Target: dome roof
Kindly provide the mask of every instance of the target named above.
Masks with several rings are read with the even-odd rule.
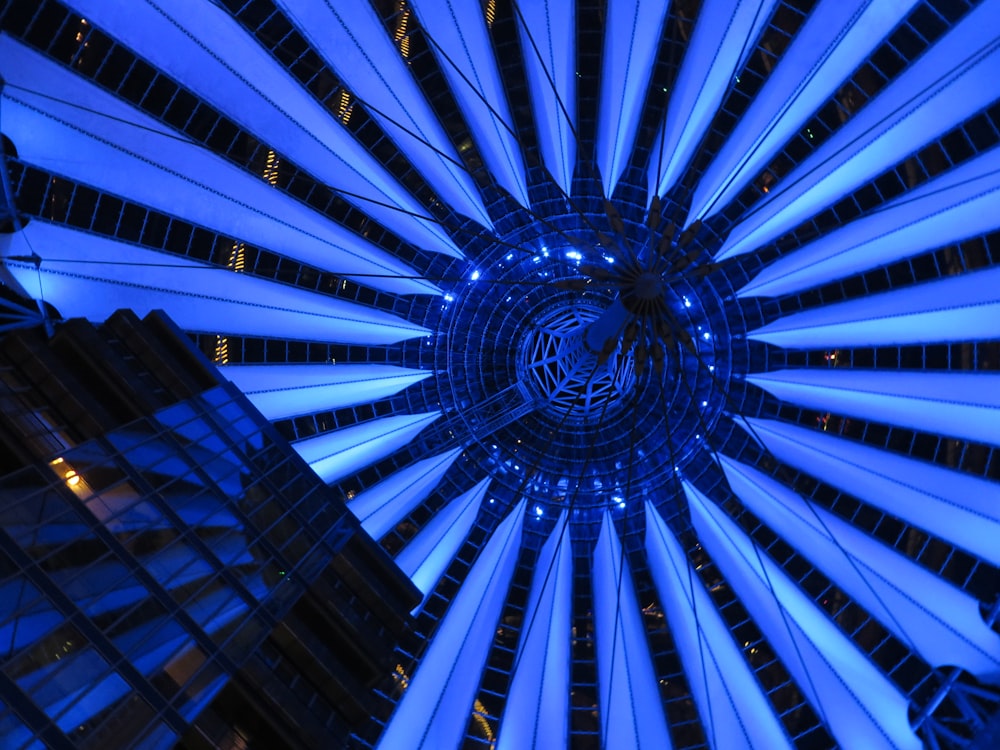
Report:
[[[333,487],[426,595],[399,659],[397,687],[357,743],[373,747],[779,748],[956,746],[975,735],[997,704],[1000,499],[1000,279],[996,188],[1000,187],[1000,0],[819,0],[532,0],[186,0],[168,3],[11,2],[0,17],[1,126],[14,206],[0,240],[4,280],[57,315],[102,320],[116,308],[165,309]]]

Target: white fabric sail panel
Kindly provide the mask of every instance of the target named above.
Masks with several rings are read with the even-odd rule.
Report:
[[[598,719],[601,725],[603,748],[634,748],[638,750],[668,750],[671,746],[658,685],[646,639],[645,628],[628,565],[609,513],[606,510],[594,552],[592,573],[594,616],[599,689]]]
[[[931,532],[942,539],[996,566],[1000,566],[1000,546],[995,541],[1000,538],[1000,485],[972,475],[879,449],[819,431],[773,420],[747,418],[746,422],[768,451],[784,463],[809,474],[917,527]]]
[[[529,207],[525,170],[510,111],[486,26],[484,9],[481,3],[456,0],[409,0],[459,107],[464,115],[483,160],[499,184],[522,206]]]
[[[449,501],[402,550],[394,559],[397,565],[425,595],[429,595],[448,566],[452,562],[466,538],[474,523],[491,480],[488,476],[478,483],[474,487]]]
[[[64,318],[83,317],[95,323],[105,321],[116,309],[129,308],[141,317],[156,309],[164,310],[185,331],[364,344],[387,344],[431,333],[391,314],[320,294],[57,225],[34,220],[19,233],[0,236],[0,254],[7,268],[29,294],[54,306]],[[34,250],[42,258],[39,269],[33,263],[9,258],[30,256]]]
[[[359,520],[367,533],[375,539],[379,539],[391,530],[426,498],[451,466],[463,449],[456,449],[415,462],[394,473],[358,495],[348,503],[348,507]]]
[[[263,365],[228,365],[220,368],[220,373],[238,387],[267,419],[272,420],[371,402],[388,397],[433,374],[431,370],[420,370],[380,364],[267,364]]]
[[[1000,267],[953,276],[811,309],[784,316],[747,334],[749,338],[784,347],[858,347],[983,340],[1000,338]]]
[[[492,223],[478,190],[443,128],[417,85],[404,60],[369,3],[351,0],[278,0],[277,4],[344,83],[350,92],[362,98],[361,105],[406,156],[447,205],[491,229]]]
[[[682,176],[746,57],[753,49],[776,4],[776,0],[706,0],[699,11],[691,39],[672,90],[668,108],[652,146],[648,168],[649,200],[655,195],[664,196]]]
[[[440,411],[426,413],[390,416],[371,420],[296,442],[292,446],[325,483],[333,483],[404,447],[423,429],[440,416]]]
[[[605,196],[610,198],[629,161],[636,138],[642,111],[669,4],[666,0],[609,0],[604,27],[604,39],[596,143],[596,159],[601,175]]]
[[[687,223],[713,215],[730,203],[749,182],[760,174],[781,149],[822,105],[837,91],[846,77],[860,65],[916,4],[918,0],[840,0],[816,5],[716,156],[696,186]]]
[[[544,165],[555,181],[567,195],[571,193],[577,149],[576,124],[576,22],[575,3],[562,0],[530,0],[515,3],[522,53],[533,110],[539,147]]]
[[[692,520],[699,539],[754,620],[761,629],[800,689],[820,716],[828,718],[830,731],[841,747],[902,750],[919,750],[922,744],[909,725],[907,699],[854,644],[799,588],[725,513],[686,481],[684,490],[691,509]]]
[[[718,459],[732,490],[746,506],[783,539],[792,541],[805,557],[903,642],[912,648],[932,667],[960,666],[981,680],[996,682],[1000,674],[1000,638],[988,627],[980,614],[978,600],[943,580],[928,570],[825,509],[809,505],[797,493],[758,470],[719,454]]]
[[[773,240],[907,157],[916,147],[933,140],[1000,97],[1000,78],[994,74],[1000,64],[1000,38],[995,31],[1000,20],[1000,0],[984,0],[825,142],[775,186],[766,198],[754,205],[727,238],[715,258],[722,259],[750,252]]]
[[[651,572],[674,640],[692,691],[711,747],[716,750],[792,749],[792,744],[726,623],[692,567],[678,541],[654,507],[647,501],[645,545]]]
[[[130,3],[127,12],[103,0],[72,0],[69,4],[90,22],[135,51],[234,120],[253,135],[335,190],[347,201],[414,245],[456,257],[463,257],[446,232],[428,216],[426,209],[370,154],[360,142],[222,8],[206,0],[172,0],[168,3],[140,0]]]
[[[770,264],[736,293],[740,297],[776,296],[798,292],[825,283],[866,271],[974,236],[992,231],[1000,225],[1000,219],[994,210],[1000,185],[1000,148],[993,148],[889,202],[871,214],[846,224]]]
[[[886,371],[841,368],[831,369],[808,368],[747,375],[747,381],[769,392],[777,398],[820,411],[826,411],[992,445],[1000,444],[1000,436],[996,428],[1000,413],[1000,375],[974,372]]]
[[[571,632],[573,557],[565,510],[540,552],[534,567],[535,572],[523,621],[521,636],[501,727],[496,746],[496,750],[545,750],[568,747],[571,652]]]
[[[515,567],[520,547],[525,502],[521,501],[497,528],[473,565],[432,640],[377,745],[378,750],[413,748],[419,750],[440,750],[459,747],[472,710],[476,693]]]
[[[429,282],[415,278],[415,271],[383,250],[242,169],[175,132],[130,105],[0,33],[0,75],[7,79],[1,95],[5,131],[24,162],[153,208],[285,256],[352,279],[373,288],[401,294],[440,294],[440,290]],[[71,103],[85,103],[86,110]]]

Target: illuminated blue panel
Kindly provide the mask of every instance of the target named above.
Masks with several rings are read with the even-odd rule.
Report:
[[[127,307],[141,317],[158,308],[167,312],[177,325],[186,331],[365,344],[386,344],[425,335],[430,332],[385,312],[210,265],[36,220],[16,234],[0,235],[0,257],[6,258],[5,265],[28,293],[54,306],[64,318],[83,317],[95,323],[105,321],[116,309]],[[33,250],[43,259],[39,270],[30,262],[10,261],[9,256],[30,256]]]
[[[369,3],[351,0],[278,0],[278,4],[349,89],[362,97],[364,109],[383,129],[445,202],[452,208],[491,228],[492,223],[473,180],[463,167],[461,159],[414,80],[404,60]]]
[[[178,622],[166,620],[161,628],[157,622],[143,624],[114,638],[115,645],[126,654],[134,653],[133,663],[143,673],[150,674],[159,669],[183,646],[190,645],[190,636]],[[232,589],[223,588],[217,591],[201,595],[187,603],[184,609],[201,628],[209,634],[213,634],[226,625],[247,612],[248,606]],[[153,638],[146,640],[151,631],[156,631]]]
[[[483,6],[476,2],[456,2],[452,0],[410,0],[420,24],[430,39],[430,44],[454,96],[474,136],[476,145],[490,171],[499,184],[522,206],[529,206],[524,166],[518,142],[514,134],[513,123],[486,27]]]
[[[394,559],[399,567],[425,595],[425,600],[458,552],[474,523],[491,480],[488,476],[466,492],[453,499],[432,518]]]
[[[57,726],[67,731],[76,728],[114,703],[129,691],[128,685],[115,673],[108,674],[108,665],[92,647],[86,646],[17,679],[18,684],[31,694],[33,701],[57,722]],[[142,674],[153,675],[172,657],[191,645],[190,635],[174,621],[163,618],[157,618],[120,633],[112,639],[116,647],[127,655],[132,655],[132,663]],[[186,609],[208,633],[213,633],[246,611],[246,605],[226,589],[203,596]],[[95,681],[95,676],[107,675]]]
[[[150,596],[149,591],[138,583],[120,563],[103,561],[80,567],[68,567],[53,571],[52,578],[62,591],[88,616],[97,616],[146,599]],[[36,590],[27,590],[23,581],[15,580],[0,586],[4,606],[0,637],[6,648],[21,648],[38,640],[64,620]],[[200,560],[189,553],[179,554],[171,550],[161,552],[171,559],[168,579],[171,587],[181,586],[214,573],[204,562],[190,570],[184,568]],[[223,556],[228,559],[239,557],[238,564],[253,563],[253,558],[247,554],[237,556],[228,551]],[[15,617],[7,619],[13,611],[21,612]],[[39,597],[33,605],[27,604],[35,597]],[[245,540],[236,542],[242,545],[246,552]],[[166,525],[152,528],[173,528]]]
[[[694,695],[710,746],[716,750],[732,750],[762,748],[777,750],[793,747],[732,634],[689,562],[676,538],[652,505],[646,502],[646,549],[653,578],[690,687]]]
[[[127,572],[121,563],[103,561],[89,564],[85,567],[62,569],[52,576],[62,590],[83,611],[90,616],[100,615],[148,598],[150,592]],[[22,622],[21,631],[15,630],[9,634],[20,645],[24,645],[47,633],[47,627],[36,628],[30,621],[35,618],[36,613],[31,613],[31,617],[19,617],[13,622]],[[194,580],[204,573],[197,575],[190,575],[188,580]],[[49,605],[44,603],[44,608],[48,613]],[[173,528],[165,524],[161,529]],[[19,600],[11,599],[5,601],[14,602]],[[109,586],[108,581],[115,582]]]
[[[602,729],[602,748],[634,748],[638,750],[660,750],[671,747],[660,694],[647,643],[642,615],[636,597],[630,571],[609,513],[605,512],[601,530],[594,552],[592,576],[597,665],[599,682],[599,719]]]
[[[448,452],[415,462],[394,473],[360,494],[348,503],[348,507],[361,522],[365,531],[375,539],[379,539],[393,528],[426,498],[444,475],[461,452],[461,447]]]
[[[139,557],[146,569],[156,577],[159,582],[165,585],[178,586],[182,580],[191,580],[193,576],[189,566],[197,566],[202,568],[201,575],[214,575],[214,569],[210,564],[198,557],[193,549],[185,544],[172,546],[169,551],[149,558]],[[224,565],[235,566],[253,564],[255,559],[249,549],[243,536],[238,534],[228,534],[213,542],[212,552]]]
[[[168,427],[183,440],[188,441],[184,449],[202,469],[201,475],[190,472],[190,463],[177,453],[176,441],[161,437],[150,438],[146,429],[141,425],[123,427],[106,436],[109,443],[123,453],[127,461],[149,475],[163,478],[163,492],[170,494],[176,492],[188,492],[195,495],[198,488],[212,486],[221,490],[233,500],[241,498],[244,492],[243,480],[247,475],[234,455],[222,451],[218,445],[205,446],[196,444],[204,437],[204,426],[201,420],[192,420],[183,425],[169,424],[168,420],[158,419],[159,424]],[[192,413],[180,407],[183,411],[182,420],[188,420]]]
[[[150,573],[167,589],[176,588],[198,579],[213,576],[216,572],[211,564],[199,556],[187,543],[174,545],[153,557],[146,555],[138,558],[146,570]],[[231,546],[222,548],[219,555],[220,559],[234,559],[236,564],[248,564],[253,562],[253,558],[247,549],[245,543],[240,540],[242,549],[237,551]]]
[[[597,127],[596,158],[606,196],[610,197],[629,160],[637,133],[643,105],[669,4],[666,0],[609,0],[605,19],[600,98]]]
[[[294,443],[293,447],[325,483],[333,483],[404,447],[424,428],[440,416],[440,411],[421,414],[392,416],[371,420]]]
[[[533,109],[539,146],[546,169],[566,194],[570,193],[576,158],[577,143],[574,131],[576,116],[576,32],[575,4],[557,0],[535,0],[516,4],[522,52]]]
[[[825,718],[831,732],[841,747],[874,749],[919,750],[921,742],[910,727],[907,714],[908,700],[868,659],[765,553],[756,549],[755,545],[726,514],[686,481],[684,488],[699,539],[754,620],[761,629],[800,689],[820,716]]]
[[[131,490],[117,489],[113,492],[98,492],[83,501],[86,506],[104,525],[115,533],[138,530],[145,528],[167,528],[173,524],[152,505],[140,499]],[[173,506],[174,512],[185,524],[205,528],[241,530],[243,524],[214,497],[205,493],[198,496],[194,489],[211,484],[200,480],[188,482],[188,476],[175,479],[176,486],[164,487],[160,492],[164,499]],[[231,484],[239,484],[238,478]]]
[[[71,0],[70,5],[96,26],[134,50],[233,119],[254,136],[342,194],[343,198],[405,239],[424,248],[456,257],[463,257],[446,232],[435,222],[416,218],[429,215],[426,209],[306,90],[224,10],[205,0],[173,0],[168,4],[142,0],[130,3],[127,13],[102,0]],[[331,28],[328,15],[320,28]]]
[[[566,523],[568,514],[564,511],[538,556],[529,599],[522,622],[522,631],[496,750],[512,750],[566,748],[568,743],[571,648],[572,577],[573,573],[572,545]]]
[[[737,73],[756,45],[756,41],[773,10],[776,0],[707,0],[701,6],[692,36],[670,97],[669,106],[654,141],[648,168],[649,200],[655,195],[664,196],[681,177]]]
[[[749,338],[784,347],[854,347],[982,340],[1000,338],[1000,267],[954,276],[812,309],[784,316],[747,334]]]
[[[381,750],[442,750],[459,747],[471,713],[482,670],[489,652],[519,552],[525,504],[523,500],[512,511],[492,535],[469,572],[423,657],[377,746]]]
[[[754,205],[727,238],[716,258],[726,258],[752,251],[773,240],[907,157],[920,145],[933,140],[1000,97],[1000,78],[995,73],[1000,65],[1000,39],[995,32],[1000,21],[1000,0],[984,0],[824,143],[773,188],[766,198]]]
[[[881,623],[933,667],[959,666],[979,678],[994,681],[1000,674],[1000,640],[980,616],[978,600],[840,518],[814,505],[810,506],[795,492],[757,470],[723,456],[718,457],[731,488],[746,506],[783,539],[793,542],[803,555]]]
[[[1000,185],[1000,148],[994,148],[904,194],[881,207],[874,213],[844,225],[770,264],[736,294],[741,297],[776,296],[797,292],[861,272],[996,229],[1000,224],[1000,219],[994,210]]]
[[[1000,375],[971,372],[950,372],[880,371],[838,368],[786,370],[747,375],[747,380],[781,399],[820,411],[826,411],[994,445],[1000,444],[1000,435],[996,428],[1000,414]]]
[[[856,69],[916,4],[918,0],[839,0],[815,5],[806,20],[696,187],[688,221],[706,217],[722,209],[741,192],[749,181],[759,175],[783,146],[841,85],[850,72]]]
[[[251,238],[260,247],[341,275],[364,274],[415,276],[415,272],[396,258],[242,169],[190,141],[117,98],[4,35],[0,37],[0,74],[8,81],[1,94],[5,133],[15,144],[20,158],[25,162],[137,202],[237,239]],[[396,294],[440,293],[436,286],[422,280],[358,277],[359,283]],[[86,110],[67,103],[86,100]]]
[[[270,365],[228,365],[220,368],[220,373],[238,387],[267,419],[272,420],[371,402],[390,396],[433,374],[431,370],[419,370],[379,364],[274,364]]]
[[[6,653],[12,654],[37,640],[65,621],[62,613],[55,611],[52,606],[39,590],[21,578],[14,577],[0,584],[0,645]],[[122,606],[145,596],[146,592],[143,588],[140,593],[122,597]],[[118,592],[114,587],[108,594],[110,599]]]
[[[1000,538],[1000,485],[968,474],[868,446],[818,431],[772,420],[746,419],[758,439],[780,460],[920,528],[930,531],[935,535],[995,565],[1000,567],[1000,546],[995,541]]]
[[[129,692],[129,685],[115,672],[109,672],[109,665],[92,647],[87,646],[20,678],[16,681],[30,696],[33,702],[54,720],[63,731],[70,731],[111,705]]]

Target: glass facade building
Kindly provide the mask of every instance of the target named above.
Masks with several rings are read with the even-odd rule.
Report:
[[[1000,0],[135,0],[8,0],[0,6],[0,128],[4,152],[0,306],[10,326],[162,309],[261,414],[414,584],[414,631],[403,637],[350,743],[371,748],[983,748],[991,745],[1000,699],[1000,377],[1000,211]],[[253,590],[238,550],[246,527],[208,509],[188,545],[200,556],[199,533],[231,544],[235,572],[219,585],[249,607]],[[205,450],[204,487],[223,470]],[[47,462],[37,471],[59,486]]]
[[[104,326],[115,339],[111,345],[80,319],[59,328],[50,348],[38,328],[10,334],[3,342],[4,435],[24,442],[37,459],[2,477],[0,556],[2,561],[3,711],[0,726],[3,747],[295,747],[340,744],[369,717],[372,686],[390,687],[394,645],[405,629],[405,610],[416,602],[411,585],[364,533],[350,513],[234,386],[222,380],[192,395],[168,386],[173,378],[211,380],[207,359],[185,372],[179,358],[159,362],[171,372],[155,374],[147,368],[166,348],[185,349],[160,317],[144,324],[121,313]],[[90,405],[95,419],[119,421],[130,410],[143,410],[144,402],[174,402],[83,441],[89,426],[71,418],[78,403]],[[45,379],[29,384],[24,378],[44,366]]]

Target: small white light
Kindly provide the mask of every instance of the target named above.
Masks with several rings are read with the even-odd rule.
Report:
[[[478,270],[473,270],[470,276],[471,280],[474,281],[478,280],[480,277],[480,271]]]

